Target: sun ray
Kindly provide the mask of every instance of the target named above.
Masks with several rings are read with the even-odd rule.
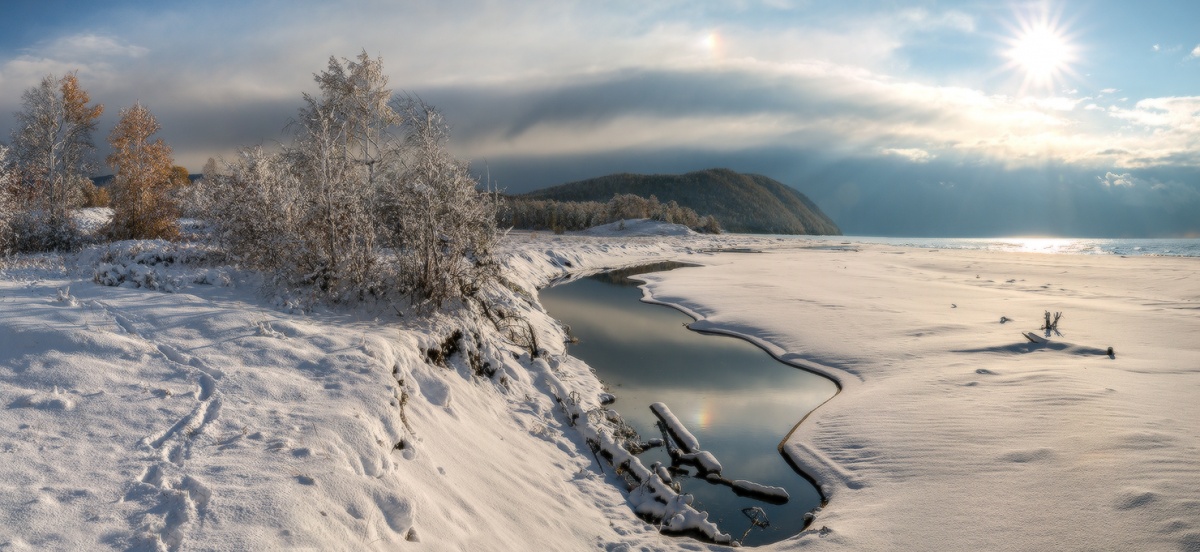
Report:
[[[1005,68],[1021,75],[1022,79],[1020,94],[1053,91],[1075,76],[1074,66],[1079,60],[1080,53],[1074,37],[1058,17],[1052,16],[1048,10],[1017,17],[1017,25],[1012,28],[1012,35],[1005,40],[1007,47],[1004,53],[1008,61]]]

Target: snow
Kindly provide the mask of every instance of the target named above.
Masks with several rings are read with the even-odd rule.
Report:
[[[288,295],[263,296],[257,277],[229,267],[218,252],[195,245],[135,241],[93,248],[74,256],[13,256],[0,266],[0,549],[309,549],[552,550],[719,549],[725,547],[659,533],[709,527],[707,517],[632,456],[622,459],[641,480],[630,493],[609,463],[598,464],[587,439],[597,438],[616,456],[603,386],[583,362],[565,355],[566,334],[536,303],[536,289],[561,276],[667,259],[684,260],[700,268],[644,275],[647,299],[674,305],[697,318],[695,329],[744,336],[779,358],[838,380],[841,392],[810,415],[787,438],[782,450],[819,482],[830,502],[816,514],[812,529],[767,549],[887,550],[1196,549],[1200,544],[1200,406],[1200,328],[1197,259],[923,250],[868,243],[845,249],[816,248],[801,239],[726,235],[587,236],[513,232],[505,240],[507,285],[494,290],[496,305],[528,319],[538,337],[539,358],[484,322],[452,311],[424,319],[386,309],[295,309]],[[462,353],[434,363],[427,354],[456,331],[492,365],[495,375],[478,375]],[[1039,330],[1045,310],[1064,312],[1058,335]]]
[[[790,498],[789,493],[784,489],[780,487],[765,485],[745,480],[732,480],[731,485],[736,492],[767,497],[774,499],[785,501]]]
[[[80,231],[86,234],[95,234],[105,225],[111,220],[113,212],[111,208],[105,207],[94,207],[79,209],[73,212],[73,218]]]
[[[1200,290],[1195,281],[1198,259],[919,250],[863,244],[858,251],[768,249],[762,254],[713,256],[703,268],[646,275],[654,299],[676,304],[701,318],[692,328],[745,336],[778,357],[830,375],[840,383],[842,392],[805,419],[787,440],[784,451],[820,482],[829,500],[812,527],[828,529],[820,539],[805,536],[778,544],[779,549],[804,548],[819,541],[821,548],[859,550],[903,549],[1074,550],[1115,549],[1195,550],[1200,544],[1200,410],[1195,399],[1200,388]],[[1044,310],[1063,311],[1059,336],[1038,331]],[[1022,331],[1041,337],[1046,343],[1030,343]]]
[[[696,235],[697,233],[686,226],[647,219],[630,219],[597,226],[575,233],[580,235],[591,236],[616,237],[677,236],[683,236]]]
[[[0,549],[391,549],[418,539],[426,549],[577,549],[584,545],[670,547],[671,540],[636,516],[612,476],[598,468],[581,437],[556,410],[534,362],[492,332],[482,354],[498,368],[495,377],[476,376],[462,355],[451,356],[445,367],[427,362],[425,352],[458,328],[489,330],[468,319],[445,313],[429,319],[333,309],[288,313],[286,298],[263,297],[254,275],[237,272],[195,245],[127,242],[87,250],[76,256],[14,256],[0,268]],[[564,363],[565,389],[595,397],[602,389],[582,363]],[[540,331],[552,336],[556,326],[519,293],[504,290],[498,302],[527,313]],[[115,274],[107,264],[157,276],[111,286],[97,284],[96,273]],[[516,275],[530,289],[542,282],[532,268]],[[559,270],[541,254],[533,265],[549,274]]]
[[[650,408],[653,412],[666,426],[668,431],[679,447],[686,453],[695,453],[701,450],[698,440],[688,431],[686,427],[670,410],[663,402],[657,402],[650,405]]]

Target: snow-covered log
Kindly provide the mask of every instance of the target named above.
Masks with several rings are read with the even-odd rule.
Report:
[[[735,492],[740,495],[749,496],[763,499],[769,502],[782,504],[787,502],[791,497],[786,490],[780,487],[764,485],[746,480],[735,480],[731,482],[731,486]]]
[[[722,472],[723,467],[713,454],[708,451],[700,450],[693,452],[685,452],[677,453],[673,456],[680,461],[692,464],[698,467],[702,473],[709,474],[718,474]]]
[[[657,402],[650,405],[651,410],[665,425],[668,431],[681,449],[687,453],[694,453],[700,451],[698,439],[691,434],[684,425],[670,410],[663,402]]]
[[[582,405],[570,395],[560,380],[554,376],[544,359],[536,359],[533,364],[544,374],[547,385],[566,414],[586,441],[615,466],[620,467],[640,484],[631,490],[629,497],[636,513],[661,521],[661,529],[665,532],[679,533],[696,531],[718,544],[730,544],[734,542],[729,534],[721,532],[716,524],[708,520],[708,513],[691,507],[692,495],[676,493],[657,473],[644,465],[639,458],[628,451],[614,439],[611,429],[605,422],[603,417],[597,417],[595,423]],[[662,404],[663,411],[674,420],[668,409]],[[699,443],[694,438],[687,434],[697,448]],[[698,451],[703,455],[712,456],[706,452]]]

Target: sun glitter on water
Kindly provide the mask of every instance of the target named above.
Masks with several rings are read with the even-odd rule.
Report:
[[[1032,90],[1053,90],[1069,77],[1075,74],[1072,65],[1079,60],[1078,48],[1075,44],[1071,35],[1057,17],[1053,17],[1047,11],[1040,14],[1020,17],[1017,26],[1013,28],[1013,35],[1006,40],[1008,47],[1004,53],[1008,59],[1007,68],[1023,74],[1021,89],[1023,93]]]

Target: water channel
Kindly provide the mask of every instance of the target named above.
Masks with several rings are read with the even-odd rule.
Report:
[[[736,495],[729,487],[698,478],[680,477],[683,492],[693,494],[695,508],[706,511],[722,530],[738,539],[752,526],[742,509],[760,507],[771,525],[751,529],[742,541],[744,545],[763,545],[784,539],[803,531],[806,513],[821,505],[820,494],[807,479],[795,471],[778,450],[778,445],[801,418],[836,393],[836,386],[829,379],[777,361],[751,343],[731,337],[701,334],[684,327],[693,319],[675,309],[641,302],[639,283],[625,277],[662,268],[596,275],[543,289],[538,296],[550,315],[567,324],[579,342],[569,345],[569,353],[587,362],[618,399],[612,407],[646,439],[662,436],[648,405],[663,401],[699,440],[701,448],[714,454],[724,467],[723,476],[787,489],[790,498],[784,505]],[[660,446],[640,455],[646,466],[658,461],[671,465],[669,455]]]

